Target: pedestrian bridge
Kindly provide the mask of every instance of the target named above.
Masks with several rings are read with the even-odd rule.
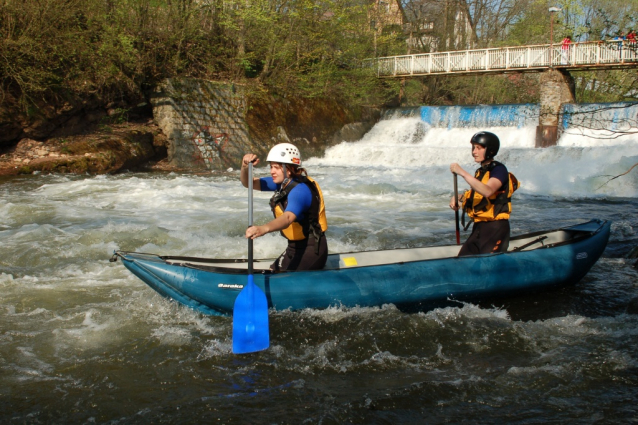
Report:
[[[555,68],[569,70],[615,69],[634,67],[638,66],[637,42],[619,41],[600,41],[594,42],[572,43],[568,49],[563,49],[561,44],[552,44],[480,49],[444,52],[426,53],[378,58],[366,60],[366,65],[376,68],[377,77],[384,78],[436,75],[524,72],[537,72]]]

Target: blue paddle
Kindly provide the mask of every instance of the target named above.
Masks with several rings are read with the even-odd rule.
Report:
[[[238,354],[250,353],[267,349],[269,345],[268,305],[266,296],[262,290],[254,284],[253,269],[253,240],[248,238],[248,276],[247,283],[239,294],[235,301],[233,313],[233,353]],[[249,162],[248,169],[248,209],[249,227],[253,225],[253,165]]]
[[[456,239],[457,245],[460,245],[460,235],[459,216],[458,191],[457,174],[453,172],[454,176],[454,193],[455,205],[456,209],[455,209],[456,231]]]

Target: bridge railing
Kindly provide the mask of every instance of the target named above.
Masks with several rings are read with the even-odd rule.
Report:
[[[439,74],[516,71],[537,70],[553,67],[562,68],[607,67],[628,65],[632,63],[638,64],[638,44],[625,41],[601,41],[596,42],[572,43],[566,50],[559,44],[538,45],[441,52],[385,57],[367,60],[366,63],[371,66],[375,65],[378,77],[394,77]]]

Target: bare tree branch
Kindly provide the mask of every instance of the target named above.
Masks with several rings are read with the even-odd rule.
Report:
[[[613,177],[600,186],[595,190],[597,190],[601,188],[611,181],[615,179],[625,175],[629,173],[634,168],[637,166],[638,166],[638,163],[635,163],[630,169],[623,173],[619,175]]]

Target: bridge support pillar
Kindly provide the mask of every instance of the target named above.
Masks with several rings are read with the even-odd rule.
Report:
[[[569,72],[564,70],[550,69],[541,74],[540,83],[540,108],[539,123],[536,133],[536,147],[542,147],[555,146],[558,138],[559,120],[561,105],[565,103],[575,103],[575,84],[573,79]]]

